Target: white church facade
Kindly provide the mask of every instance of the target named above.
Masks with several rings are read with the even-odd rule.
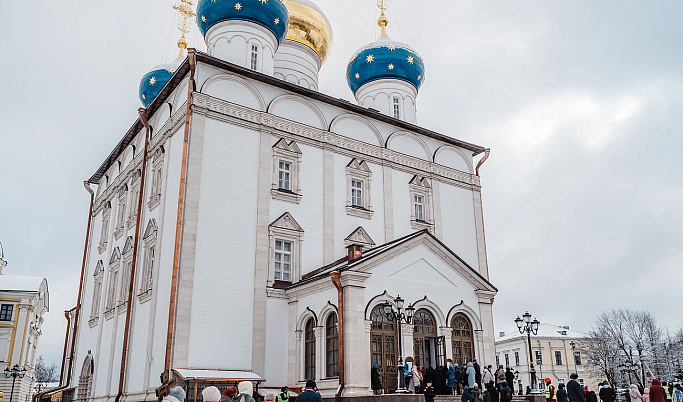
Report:
[[[370,368],[379,365],[386,390],[394,390],[400,335],[404,356],[424,365],[445,365],[448,359],[462,364],[474,358],[491,363],[495,358],[492,305],[497,289],[489,282],[478,166],[488,155],[488,150],[417,126],[416,97],[424,79],[424,62],[412,48],[388,38],[382,11],[380,39],[358,51],[349,64],[347,78],[359,105],[318,93],[318,72],[331,48],[331,26],[320,9],[308,0],[251,1],[200,0],[195,18],[207,44],[208,54],[190,49],[187,56],[151,71],[142,78],[140,116],[86,185],[94,191],[79,298],[67,338],[64,375],[59,391],[81,401],[153,401],[162,371],[188,387],[188,400],[195,401],[188,377],[209,383],[254,377],[266,388],[301,387],[306,379],[315,379],[324,398],[335,396],[343,373],[343,396],[370,396]],[[412,323],[403,325],[401,335],[380,309],[399,295],[416,310]],[[183,0],[186,14],[195,14],[188,0]]]

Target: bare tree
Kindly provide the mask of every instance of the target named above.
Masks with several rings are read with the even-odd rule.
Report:
[[[40,355],[36,361],[35,370],[35,378],[38,383],[43,383],[54,382],[59,381],[59,371],[57,366],[54,362],[48,367],[45,361],[43,355]]]
[[[608,328],[602,327],[597,327],[589,332],[588,347],[590,357],[594,365],[607,380],[610,384],[615,385],[615,377],[614,362],[618,359],[620,349],[614,341],[612,332]]]

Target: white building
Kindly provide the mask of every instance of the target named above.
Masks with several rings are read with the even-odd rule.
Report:
[[[188,388],[188,401],[194,401],[192,378],[203,378],[203,383],[254,376],[265,380],[264,388],[301,387],[306,379],[315,378],[324,397],[332,397],[339,384],[338,292],[329,274],[339,272],[344,301],[344,396],[370,395],[371,364],[380,365],[386,388],[393,390],[398,352],[396,328],[377,309],[399,295],[416,308],[414,325],[403,325],[404,354],[423,364],[443,365],[447,359],[492,361],[495,354],[491,303],[498,290],[488,281],[480,182],[474,159],[486,149],[416,126],[416,97],[424,79],[424,63],[412,48],[388,38],[384,14],[380,20],[383,35],[351,58],[347,78],[360,106],[318,92],[318,72],[332,46],[331,26],[320,9],[308,0],[199,1],[196,16],[209,53],[189,52],[188,58],[155,68],[142,78],[140,93],[145,110],[88,182],[96,186],[80,304],[75,321],[76,343],[65,355],[71,379],[62,389],[74,389],[77,400],[152,400],[162,372],[167,371]],[[152,135],[146,148],[146,121]]]
[[[538,333],[531,336],[531,346],[539,389],[545,389],[544,378],[550,378],[552,383],[556,386],[561,383],[568,384],[570,375],[576,372],[579,377],[579,383],[589,386],[592,391],[596,389],[599,380],[589,357],[586,340],[587,334],[571,330],[566,326],[557,326],[540,323]],[[522,335],[515,328],[514,332],[500,332],[496,342],[496,363],[509,367],[518,373],[515,390],[524,389],[530,385],[529,358],[529,346],[527,334]]]
[[[8,266],[0,243],[0,360],[3,364],[2,370],[15,368],[22,371],[23,377],[7,378],[3,372],[0,376],[0,391],[4,393],[4,401],[28,402],[33,394],[32,389],[35,383],[34,372],[37,356],[36,352],[39,342],[44,315],[49,311],[49,298],[48,285],[46,279],[37,277],[17,276],[8,275],[4,272]],[[12,391],[14,381],[14,391]]]

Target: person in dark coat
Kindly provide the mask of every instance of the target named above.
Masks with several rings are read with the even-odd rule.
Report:
[[[482,374],[480,366],[477,361],[477,359],[473,359],[473,366],[475,370],[475,381],[480,389],[482,389]]]
[[[305,390],[299,394],[296,398],[297,402],[322,402],[322,398],[320,394],[316,391],[317,387],[315,381],[311,380],[307,380],[306,383]]]
[[[433,385],[434,381],[434,375],[435,371],[433,367],[430,364],[426,369],[424,377],[425,383],[428,381],[431,381]]]
[[[373,365],[371,372],[371,387],[373,391],[374,395],[381,395],[382,393],[382,385],[378,365]]]
[[[463,386],[463,390],[465,386],[469,388],[468,383],[469,383],[466,369],[468,369],[463,365],[460,366],[462,373],[462,378],[461,382]]]
[[[437,395],[448,395],[447,386],[447,373],[444,366],[438,366],[434,372],[433,383],[434,388]]]
[[[653,379],[652,382],[649,393],[650,402],[667,402],[667,393],[661,385],[658,379]]]
[[[507,367],[507,368],[505,372],[505,379],[509,387],[514,390],[515,379],[515,376],[510,367]],[[513,390],[513,393],[514,395],[514,391]]]
[[[591,390],[586,393],[586,402],[598,402],[598,398],[595,392]]]
[[[617,396],[615,390],[609,386],[609,383],[605,382],[603,386],[600,390],[599,392],[599,396],[602,401],[603,402],[614,402]],[[666,402],[666,399],[665,401],[662,402]]]
[[[433,402],[436,394],[434,387],[432,385],[432,381],[427,379],[425,388],[423,393],[425,398],[425,402]]]
[[[473,402],[473,398],[471,394],[468,386],[464,386],[461,398],[461,402]]]
[[[569,402],[586,402],[586,396],[581,386],[577,380],[579,376],[575,373],[570,374],[570,380],[566,386],[566,390]]]
[[[461,394],[461,385],[463,377],[463,372],[461,366],[455,364],[454,369],[455,367],[456,383],[456,391],[457,395]]]
[[[503,402],[511,402],[512,400],[513,392],[511,388],[508,385],[506,381],[505,381],[501,384],[502,388],[500,392],[500,401]]]
[[[494,402],[491,399],[490,393],[488,389],[485,389],[483,393],[483,402]]]
[[[494,381],[490,381],[487,385],[486,383],[486,389],[487,389],[491,399],[491,402],[499,402],[499,393],[495,385]]]
[[[558,402],[569,402],[567,390],[565,389],[565,385],[561,383],[561,384],[558,385],[558,390],[556,395],[557,401]]]

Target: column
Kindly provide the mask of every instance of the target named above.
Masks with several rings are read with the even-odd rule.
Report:
[[[445,350],[446,354],[446,360],[450,359],[453,360],[452,336],[452,332],[450,328],[443,326],[445,327],[440,327],[440,330],[443,337],[444,335]]]
[[[476,290],[475,293],[478,297],[479,313],[482,325],[481,331],[476,331],[477,337],[478,348],[480,355],[481,361],[491,365],[495,360],[495,344],[492,308],[493,299],[496,293],[491,291],[481,290]]]
[[[364,315],[365,308],[364,295],[365,290],[364,282],[372,274],[350,271],[346,271],[341,274],[341,279],[344,295],[344,319],[345,367],[345,385],[343,397],[366,396],[370,394],[370,364],[371,358],[369,348],[369,343],[366,333],[366,323]]]
[[[296,387],[300,376],[300,358],[301,354],[300,349],[302,332],[296,328],[298,315],[298,301],[290,301],[289,306],[288,339],[288,370],[287,385],[291,387]]]

